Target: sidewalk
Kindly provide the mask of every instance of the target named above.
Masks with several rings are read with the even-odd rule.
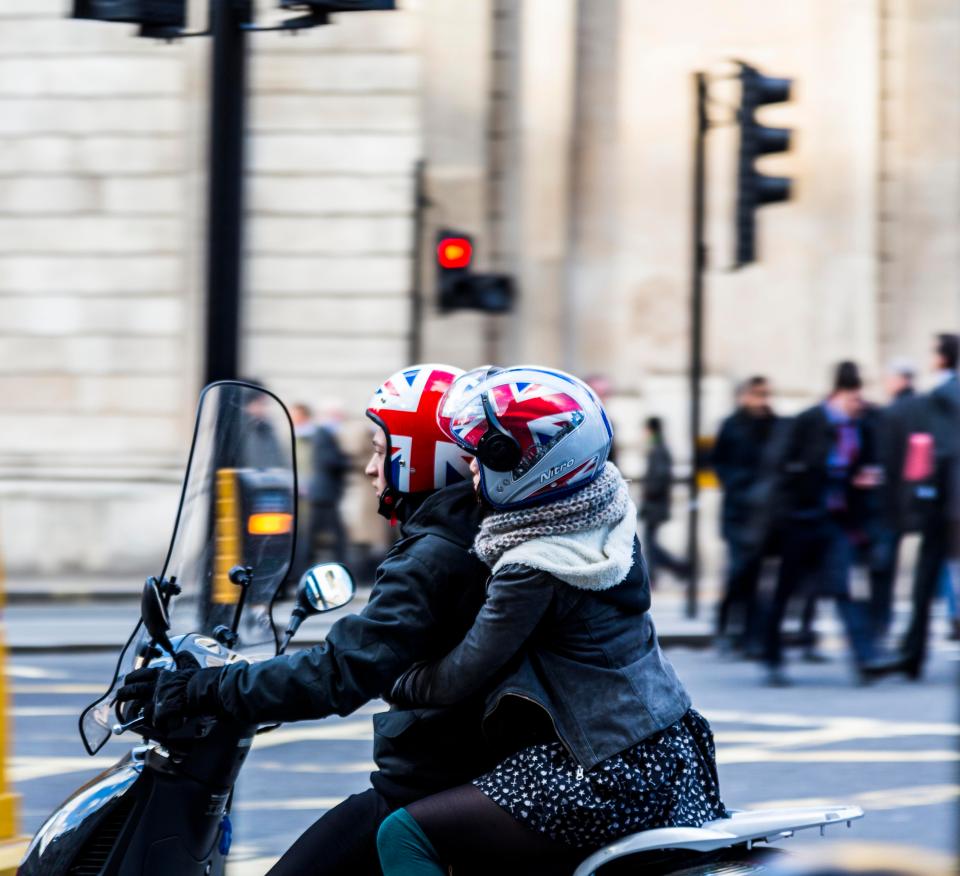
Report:
[[[100,652],[118,651],[126,641],[139,616],[139,604],[142,582],[133,577],[117,578],[96,578],[89,576],[66,576],[59,578],[9,578],[7,584],[8,605],[6,612],[8,645],[14,654]],[[655,590],[653,615],[661,641],[666,646],[709,647],[712,643],[713,597],[708,587],[701,603],[699,618],[691,620],[685,616],[685,593],[677,586],[666,584]],[[303,625],[294,643],[295,647],[308,647],[322,642],[330,627],[339,617],[362,610],[369,596],[369,587],[361,586],[353,602],[343,610],[310,618]],[[278,625],[284,626],[293,606],[292,601],[275,605],[274,616]]]
[[[45,576],[26,576],[8,575],[4,583],[5,596],[8,605],[48,603],[96,602],[101,603],[139,600],[146,574],[121,576],[102,576],[86,574],[66,574]]]
[[[133,577],[111,579],[75,576],[59,578],[13,578],[8,581],[8,605],[5,613],[9,648],[15,654],[102,652],[117,652],[126,641],[139,617],[139,604],[142,582]],[[653,592],[652,614],[661,644],[665,647],[710,648],[714,643],[713,627],[717,592],[715,581],[702,581],[698,617],[692,620],[686,616],[686,592],[668,579]],[[341,611],[313,617],[305,621],[292,646],[292,650],[322,643],[331,625],[342,616],[360,611],[369,599],[370,586],[361,586],[353,602]],[[842,641],[843,632],[833,609],[825,600],[817,620],[817,631],[830,640]],[[946,636],[948,631],[942,605],[937,603],[933,610],[932,633],[938,639]],[[894,627],[900,631],[907,624],[911,610],[909,601],[901,599],[896,606]],[[274,606],[274,618],[281,630],[286,624],[294,603],[287,601]]]

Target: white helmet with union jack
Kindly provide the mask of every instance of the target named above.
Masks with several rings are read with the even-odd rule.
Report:
[[[460,447],[476,456],[480,467],[483,496],[498,510],[542,503],[571,493],[598,477],[608,456],[612,440],[612,429],[599,397],[586,383],[562,371],[538,366],[517,366],[501,370],[492,369],[479,381],[472,371],[454,384],[442,407],[441,426]],[[461,381],[472,379],[475,385],[464,390]]]
[[[401,370],[389,377],[374,393],[366,410],[366,416],[383,429],[386,437],[387,451],[384,471],[387,488],[381,498],[381,510],[387,517],[392,516],[404,495],[431,492],[468,478],[470,457],[441,430],[438,419],[440,401],[463,371],[453,366],[438,364],[418,364]]]

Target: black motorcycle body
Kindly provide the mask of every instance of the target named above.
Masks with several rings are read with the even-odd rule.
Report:
[[[214,718],[193,719],[172,731],[159,732],[147,725],[143,712],[133,716],[116,707],[116,691],[128,671],[150,665],[170,669],[187,655],[202,668],[272,656],[279,651],[279,636],[272,619],[272,602],[289,572],[295,549],[297,495],[293,427],[281,400],[262,388],[237,381],[222,381],[206,387],[200,397],[191,448],[169,548],[160,576],[146,581],[139,620],[123,650],[105,694],[85,710],[80,719],[81,738],[89,754],[96,754],[114,734],[138,732],[145,741],[76,792],[50,816],[34,837],[17,872],[24,876],[223,876],[232,833],[229,814],[235,782],[258,728]],[[239,636],[245,605],[253,615]],[[349,600],[353,590],[341,587],[337,595]],[[307,604],[299,619],[318,610]],[[322,579],[343,577],[336,569]]]
[[[232,836],[229,809],[233,787],[257,730],[221,720],[200,719],[191,721],[165,739],[165,745],[151,743],[136,747],[118,762],[78,790],[52,815],[36,834],[19,869],[18,876],[50,876],[57,873],[72,876],[222,876]],[[174,650],[204,660],[231,662],[240,656],[209,637],[190,635],[173,640]]]

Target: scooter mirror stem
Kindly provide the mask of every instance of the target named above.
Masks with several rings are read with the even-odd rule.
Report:
[[[298,606],[293,611],[282,641],[278,650],[278,655],[283,654],[305,618],[308,614],[302,607]]]
[[[167,634],[170,628],[170,624],[166,601],[161,594],[160,582],[156,577],[151,577],[146,580],[141,598],[141,617],[145,627],[154,642],[170,654],[174,654],[172,645]]]
[[[231,626],[231,631],[236,634],[239,629],[240,622],[246,599],[250,586],[253,580],[253,568],[250,566],[240,566],[238,565],[231,568],[228,573],[228,577],[231,582],[241,587],[241,591],[237,603],[236,608]]]

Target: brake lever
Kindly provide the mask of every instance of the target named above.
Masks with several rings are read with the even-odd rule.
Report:
[[[118,736],[130,730],[135,730],[137,727],[146,725],[145,711],[141,709],[137,717],[127,722],[115,724],[112,728],[112,733]]]

